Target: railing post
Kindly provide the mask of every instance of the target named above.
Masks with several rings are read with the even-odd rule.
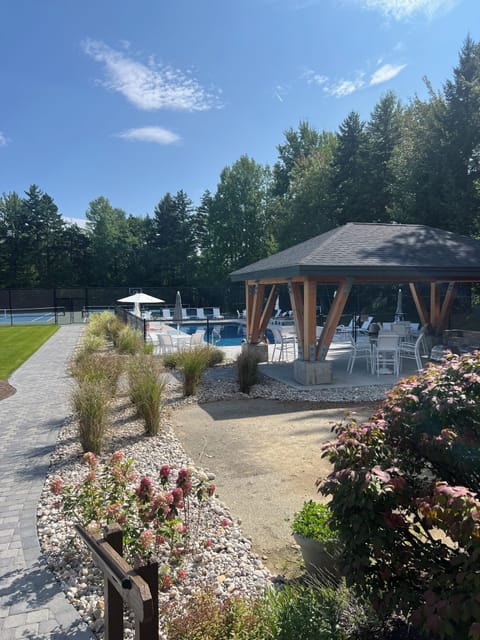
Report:
[[[154,562],[138,567],[135,571],[149,586],[153,604],[153,615],[152,619],[145,622],[139,622],[136,618],[135,636],[135,640],[158,640],[159,636],[158,631],[159,619],[158,593],[159,589],[159,571],[157,562]]]
[[[109,580],[106,573],[104,576],[104,601],[105,605],[104,616],[104,622],[105,630],[104,634],[105,640],[114,640],[123,639],[124,628],[123,613],[123,599]],[[104,538],[109,545],[120,555],[123,556],[123,533],[120,525],[110,525],[105,533]]]

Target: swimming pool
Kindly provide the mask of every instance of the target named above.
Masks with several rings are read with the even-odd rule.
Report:
[[[225,346],[240,346],[246,339],[246,324],[234,321],[223,321],[219,323],[210,321],[208,324],[208,334],[207,331],[207,323],[203,322],[190,322],[181,324],[181,330],[190,334],[194,333],[198,330],[205,330],[204,341],[220,347]],[[272,333],[267,328],[267,338],[272,345],[275,341]],[[171,323],[168,325],[177,328],[176,324]]]
[[[236,346],[241,345],[246,338],[246,328],[245,324],[232,321],[226,321],[221,323],[209,322],[207,331],[207,323],[203,322],[190,322],[181,324],[181,331],[192,334],[199,330],[205,330],[204,341],[220,347],[225,346]],[[170,323],[168,326],[177,327],[176,323]]]

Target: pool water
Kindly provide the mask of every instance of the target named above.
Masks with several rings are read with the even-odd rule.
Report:
[[[208,334],[207,331],[207,323],[201,322],[185,323],[181,325],[181,331],[192,334],[199,330],[205,330],[204,341],[217,346],[236,346],[241,345],[246,338],[246,328],[245,324],[238,323],[234,321],[229,321],[216,324],[218,323],[208,322]],[[170,326],[176,327],[176,324],[170,324]]]

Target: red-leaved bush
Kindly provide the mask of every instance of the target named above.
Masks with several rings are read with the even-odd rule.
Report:
[[[344,547],[342,562],[348,581],[370,596],[371,601],[381,614],[403,614],[430,637],[480,640],[480,630],[480,456],[480,351],[464,357],[450,355],[442,364],[429,366],[422,374],[401,381],[388,395],[380,410],[366,423],[360,424],[353,420],[335,427],[337,439],[325,447],[324,454],[333,464],[333,471],[327,478],[318,480],[319,491],[331,497],[330,507]]]

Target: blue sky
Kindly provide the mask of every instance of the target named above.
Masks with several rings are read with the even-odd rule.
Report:
[[[334,131],[352,109],[367,119],[378,99],[391,89],[404,101],[427,94],[422,77],[427,76],[437,90],[450,78],[466,35],[480,42],[480,0],[83,0],[4,0],[0,5],[1,36],[0,41],[0,192],[24,192],[33,182],[52,196],[64,217],[82,219],[90,201],[102,195],[133,216],[149,215],[165,193],[184,189],[197,205],[206,188],[214,192],[222,169],[246,154],[258,162],[274,164],[284,132],[306,119],[314,128]]]

